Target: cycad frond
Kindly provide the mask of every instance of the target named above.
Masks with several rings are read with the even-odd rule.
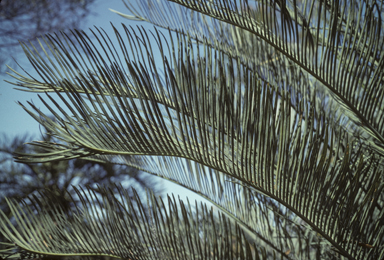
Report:
[[[111,196],[111,191],[100,188],[100,192],[104,195],[100,198],[90,190],[75,189],[83,206],[74,208],[71,212],[65,213],[55,201],[49,192],[44,192],[41,197],[30,197],[30,207],[21,207],[13,201],[7,201],[14,215],[14,220],[20,227],[17,231],[5,215],[0,215],[0,229],[7,239],[15,243],[7,250],[9,255],[15,254],[24,257],[33,256],[68,257],[72,256],[111,257],[122,259],[233,259],[240,257],[244,259],[270,259],[270,255],[260,245],[250,244],[244,236],[238,226],[220,213],[216,213],[203,204],[192,205],[170,196],[166,202],[152,195],[148,196],[149,212],[146,211],[137,193],[130,197],[128,192],[120,187],[118,195]],[[43,200],[52,206],[50,212],[40,204]]]
[[[381,14],[382,7],[368,3],[358,6],[357,11],[366,15],[359,18],[354,8],[338,1],[329,3],[308,1],[299,4],[295,1],[259,1],[253,9],[247,1],[173,1],[220,21],[211,31],[207,29],[217,20],[194,19],[193,27],[202,29],[200,35],[197,30],[189,34],[188,28],[172,24],[168,39],[157,29],[149,36],[145,30],[123,27],[124,35],[115,29],[118,46],[99,29],[94,33],[98,46],[83,32],[74,32],[79,44],[70,43],[68,37],[48,36],[44,39],[49,54],[44,58],[24,45],[26,53],[42,78],[41,81],[15,74],[19,85],[32,91],[56,92],[57,96],[46,94],[51,103],[41,99],[57,120],[52,120],[32,104],[33,112],[24,107],[34,118],[64,143],[33,143],[46,149],[46,153],[19,156],[16,160],[34,162],[68,159],[80,157],[99,160],[120,161],[173,181],[202,195],[221,209],[246,231],[273,245],[273,249],[284,257],[286,244],[265,234],[259,234],[251,217],[241,210],[243,199],[236,195],[228,200],[216,192],[216,187],[229,197],[236,187],[243,189],[247,200],[257,192],[269,197],[303,220],[340,254],[352,259],[380,259],[384,257],[383,200],[383,164],[384,120],[383,105],[376,99],[383,100],[382,84],[384,63]],[[134,19],[153,21],[150,16],[165,15],[162,5],[149,3],[147,16],[134,11]],[[171,170],[194,162],[193,173]],[[226,41],[223,33],[215,41],[214,32],[230,32]],[[155,23],[165,27],[169,21],[159,17]],[[175,12],[175,20],[192,12]],[[305,250],[295,243],[299,258]],[[141,156],[128,159],[124,155]],[[146,156],[161,156],[162,160]],[[201,183],[209,175],[211,180]],[[160,53],[160,57],[155,60],[155,53]]]
[[[382,6],[373,1],[351,4],[337,0],[329,4],[322,1],[308,1],[304,3],[293,1],[205,1],[173,0],[171,1],[187,7],[189,11],[178,6],[173,6],[165,2],[155,3],[142,0],[138,11],[128,4],[135,17],[139,17],[160,26],[189,34],[200,39],[203,34],[210,43],[223,50],[227,50],[234,56],[241,57],[244,61],[262,65],[267,68],[266,62],[277,69],[283,59],[286,64],[273,74],[273,78],[277,77],[277,82],[288,82],[293,87],[297,87],[294,80],[290,81],[286,74],[306,81],[315,91],[328,94],[337,102],[338,109],[353,122],[358,125],[360,134],[383,155],[384,132],[384,108],[383,103],[384,93],[381,89],[384,78],[382,67],[384,66],[384,56],[382,52],[384,45],[382,11]],[[174,16],[163,15],[167,9],[172,9]],[[205,18],[200,14],[205,14],[222,22]],[[294,65],[295,70],[286,71]],[[335,108],[330,101],[331,110]],[[253,52],[258,49],[262,49],[257,53]],[[189,20],[185,17],[195,17]],[[274,51],[265,51],[270,48]],[[242,38],[248,34],[247,39]],[[269,54],[266,59],[262,57]]]

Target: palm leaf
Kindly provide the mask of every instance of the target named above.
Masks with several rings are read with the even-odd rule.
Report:
[[[213,209],[208,209],[206,205],[191,204],[169,196],[166,202],[150,194],[148,200],[150,211],[146,211],[138,195],[135,191],[133,197],[129,196],[128,192],[120,187],[118,195],[110,196],[111,192],[103,188],[98,189],[104,196],[99,198],[90,190],[75,189],[82,203],[82,207],[77,207],[68,213],[64,213],[60,206],[54,202],[54,196],[48,192],[29,198],[31,206],[27,208],[21,207],[15,202],[7,201],[15,216],[15,221],[23,228],[16,230],[6,216],[1,216],[1,230],[5,237],[14,242],[13,248],[8,249],[9,256],[13,253],[27,257],[49,256],[54,257],[77,256],[88,257],[115,257],[121,259],[211,259],[237,258],[246,259],[270,259],[271,255],[260,245],[250,244],[245,238],[240,228],[220,213],[215,218]],[[45,208],[40,206],[43,200],[52,205],[51,215]]]
[[[307,223],[342,255],[356,259],[379,259],[383,257],[382,194],[383,184],[382,180],[383,106],[376,100],[372,101],[374,92],[379,100],[383,97],[380,85],[383,77],[383,56],[380,52],[383,43],[380,37],[381,22],[368,12],[363,20],[353,20],[354,8],[335,3],[331,4],[306,2],[300,6],[295,2],[257,2],[262,18],[257,18],[246,1],[235,2],[221,1],[176,1],[188,8],[219,20],[218,31],[230,31],[234,43],[212,39],[213,32],[202,30],[200,35],[175,26],[167,39],[156,29],[150,37],[142,28],[136,30],[123,26],[125,35],[115,30],[119,46],[115,47],[108,36],[99,29],[93,33],[101,49],[92,43],[85,33],[75,32],[79,46],[70,42],[69,37],[47,36],[44,40],[47,47],[46,59],[24,44],[27,55],[43,80],[38,80],[15,74],[18,85],[33,91],[54,91],[56,95],[46,95],[49,102],[41,98],[58,122],[52,120],[32,104],[33,112],[24,108],[64,143],[33,143],[47,149],[46,153],[19,156],[18,161],[39,162],[82,157],[92,159],[114,161],[118,160],[171,180],[201,194],[225,212],[248,233],[257,233],[256,224],[238,213],[239,208],[231,208],[226,200],[218,199],[212,188],[205,189],[199,181],[208,175],[206,171],[198,170],[195,177],[189,173],[181,172],[168,176],[172,165],[178,165],[183,159],[166,159],[170,166],[159,167],[162,163],[154,158],[142,157],[138,160],[127,159],[124,155],[169,156],[191,160],[218,173],[205,186],[230,182],[245,189],[248,195],[255,191],[271,198]],[[282,256],[286,245],[265,234],[261,234]],[[381,8],[361,5],[357,11],[371,10],[381,15]],[[197,27],[206,28],[212,24],[196,18]],[[229,201],[235,205],[243,201],[237,197]],[[135,19],[151,20],[134,12]],[[352,27],[357,25],[366,30],[362,34]],[[266,10],[272,10],[272,19],[266,19]],[[155,9],[148,8],[164,14],[159,4]],[[298,255],[303,255],[303,250],[296,244]],[[153,59],[157,48],[161,58]],[[332,113],[336,103],[341,110]],[[191,179],[195,178],[198,184],[193,184]],[[252,48],[252,56],[246,58]]]
[[[188,1],[172,1],[187,7],[202,14],[206,14],[225,23],[220,23],[202,18],[191,11],[165,3],[155,3],[142,0],[139,5],[140,11],[127,4],[135,18],[151,22],[162,27],[191,34],[198,39],[203,34],[218,48],[225,49],[249,62],[259,63],[266,67],[264,63],[272,58],[265,59],[260,53],[268,48],[273,47],[273,51],[265,52],[276,54],[275,60],[279,59],[281,55],[291,63],[273,75],[281,82],[283,80],[293,84],[286,76],[284,72],[290,66],[298,67],[295,73],[300,79],[316,81],[316,91],[325,92],[337,101],[337,107],[341,105],[343,114],[348,116],[350,120],[359,125],[359,130],[364,132],[364,138],[371,140],[370,144],[383,154],[383,107],[382,103],[383,95],[380,86],[383,79],[383,73],[382,68],[384,60],[381,50],[384,43],[383,38],[379,36],[382,31],[381,8],[374,1],[365,3],[348,6],[338,1],[334,1],[333,5],[326,4],[321,1],[308,1],[299,4],[295,1]],[[263,46],[257,55],[252,55],[260,43],[259,39],[263,39],[270,47]],[[163,15],[167,9],[172,9],[174,16],[167,16]],[[377,97],[374,103],[368,103],[374,92]],[[195,23],[191,24],[185,21],[185,17],[191,17]],[[249,37],[245,32],[250,32],[253,36]],[[244,35],[248,36],[248,40],[244,40]],[[315,87],[313,82],[308,84]],[[250,2],[255,2],[254,6]]]

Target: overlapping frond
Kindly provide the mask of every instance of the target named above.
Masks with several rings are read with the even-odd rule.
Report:
[[[225,174],[189,160],[182,160],[171,157],[147,157],[142,161],[143,157],[130,157],[128,161],[126,158],[121,158],[114,162],[123,162],[145,171],[161,177],[187,188],[203,197],[209,201],[228,217],[240,226],[247,238],[259,245],[265,246],[270,252],[274,251],[278,258],[282,257],[288,259],[300,259],[332,256],[334,252],[331,243],[321,237],[320,233],[314,232],[312,228],[289,210],[269,197],[260,193],[261,192],[249,186],[250,181],[240,181]],[[140,158],[140,162],[135,159]]]
[[[381,14],[383,9],[378,3],[367,3],[355,6],[339,1],[328,3],[321,1],[255,1],[254,6],[248,1],[174,1],[184,6],[176,7],[143,1],[143,15],[130,7],[133,19],[153,22],[174,31],[167,38],[158,30],[149,33],[140,28],[134,29],[123,26],[124,33],[116,32],[117,44],[98,28],[93,34],[96,39],[93,43],[84,32],[73,32],[79,44],[73,44],[68,37],[48,36],[44,39],[47,58],[41,56],[24,44],[26,53],[42,80],[15,74],[19,86],[37,92],[56,92],[41,99],[57,120],[52,120],[31,103],[32,109],[24,108],[63,143],[34,142],[45,149],[46,153],[18,156],[20,162],[37,162],[70,159],[79,157],[122,162],[171,180],[202,195],[222,210],[248,234],[254,234],[253,239],[271,246],[275,252],[289,258],[287,242],[272,237],[286,228],[277,228],[265,233],[258,229],[259,223],[271,223],[259,216],[261,202],[283,205],[322,237],[338,253],[350,259],[380,259],[384,257],[383,196],[384,93],[382,87],[384,63]],[[301,248],[300,241],[294,245],[296,258],[302,257],[310,242]],[[175,11],[171,19],[166,20],[165,7]],[[189,25],[179,26],[185,17],[194,17]],[[140,160],[128,160],[124,155],[138,155]],[[254,211],[247,202],[260,205]],[[262,193],[262,197],[254,198],[254,192]],[[284,217],[273,224],[282,223],[288,217]],[[243,198],[235,189],[242,189]],[[203,14],[214,18],[208,21]],[[146,156],[162,156],[157,159]]]
[[[199,12],[232,24],[253,33],[272,46],[290,60],[300,66],[302,70],[307,72],[324,86],[339,103],[344,108],[343,112],[370,135],[380,147],[384,141],[383,134],[384,118],[382,102],[384,96],[382,92],[384,56],[382,52],[384,42],[381,36],[383,32],[382,7],[374,1],[362,3],[355,6],[346,1],[335,1],[328,3],[321,1],[308,1],[299,4],[295,1],[255,1],[260,9],[272,8],[272,12],[262,12],[262,23],[258,22],[249,10],[248,1],[205,1],[175,0],[175,2]],[[374,94],[377,98],[375,102],[369,103],[373,98]],[[245,4],[246,10],[241,9]],[[269,20],[281,22],[270,22]]]
[[[384,64],[383,45],[383,36],[382,5],[373,1],[351,4],[347,1],[335,1],[328,3],[321,1],[243,1],[171,1],[190,8],[185,8],[162,1],[155,3],[149,1],[141,0],[137,9],[132,4],[126,3],[133,15],[124,17],[145,20],[166,28],[187,33],[201,41],[202,34],[208,39],[209,43],[236,56],[241,57],[244,62],[252,62],[264,67],[264,71],[268,71],[268,66],[277,67],[283,58],[287,68],[294,67],[290,73],[307,81],[310,86],[320,93],[329,95],[334,102],[328,102],[329,110],[339,108],[339,113],[335,118],[344,117],[358,125],[351,131],[359,134],[382,154],[384,138],[383,92],[381,88],[384,77],[382,68]],[[287,76],[281,73],[274,73],[277,82],[288,81]],[[165,10],[172,10],[173,16],[165,16]],[[290,85],[297,88],[293,80]],[[214,19],[209,19],[202,15],[207,15]],[[372,98],[376,102],[369,102]]]
[[[4,236],[14,243],[6,251],[9,256],[15,255],[21,257],[39,257],[43,256],[58,257],[69,257],[73,256],[90,257],[112,257],[120,259],[224,259],[228,257],[232,259],[271,259],[269,254],[259,245],[249,243],[237,225],[220,213],[216,213],[203,204],[192,205],[170,196],[165,202],[153,195],[148,196],[149,212],[146,211],[137,193],[130,197],[128,192],[120,187],[118,195],[110,196],[111,192],[104,189],[99,190],[104,194],[101,198],[90,190],[75,189],[83,205],[65,213],[55,201],[53,196],[49,192],[45,192],[42,197],[31,197],[31,207],[20,207],[17,202],[7,201],[14,215],[14,220],[20,228],[16,230],[6,216],[0,212],[0,230]],[[43,200],[51,205],[50,212],[39,203]]]

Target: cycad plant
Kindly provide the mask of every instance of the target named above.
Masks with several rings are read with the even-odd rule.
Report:
[[[128,15],[116,12],[129,19],[149,22],[158,27],[151,30],[130,27],[128,22],[115,30],[115,35],[108,35],[98,28],[91,31],[94,40],[84,32],[74,31],[75,43],[66,35],[48,35],[40,41],[45,54],[41,56],[35,47],[22,44],[25,52],[41,79],[22,75],[14,71],[15,84],[23,90],[46,93],[39,97],[54,116],[55,121],[31,103],[23,108],[61,142],[31,142],[44,149],[44,153],[16,155],[18,162],[43,162],[79,158],[130,165],[183,186],[207,199],[214,206],[177,199],[172,195],[163,200],[149,193],[146,198],[128,195],[128,191],[119,186],[117,195],[106,186],[101,197],[83,187],[76,189],[82,205],[65,214],[48,193],[31,197],[27,205],[9,201],[12,216],[0,215],[0,231],[7,240],[3,254],[12,257],[114,257],[122,259],[384,259],[383,159],[384,155],[384,76],[383,1],[237,0],[182,0],[162,1],[142,0],[127,2]],[[142,203],[147,203],[152,210],[146,212]],[[51,205],[49,212],[42,205]]]

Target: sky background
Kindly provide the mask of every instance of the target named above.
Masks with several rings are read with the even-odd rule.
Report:
[[[41,135],[44,131],[34,119],[16,103],[19,101],[28,107],[27,101],[31,101],[45,112],[45,107],[39,99],[36,93],[33,93],[15,90],[14,86],[4,81],[9,81],[16,82],[10,75],[0,75],[0,139],[1,142],[12,139],[18,136],[22,136],[27,135],[31,136],[31,140],[40,140]],[[148,23],[132,21],[126,19],[107,9],[111,8],[120,12],[129,14],[129,10],[126,8],[121,0],[104,1],[100,0],[96,0],[91,7],[91,13],[86,17],[86,21],[81,24],[82,29],[88,34],[89,28],[100,27],[104,29],[113,39],[114,33],[110,23],[112,22],[116,27],[121,28],[121,23],[134,26],[143,26],[147,29],[153,29],[153,25]],[[183,188],[162,179],[155,177],[167,187],[166,192],[173,193],[178,195],[182,198],[189,197],[190,201],[201,197]],[[39,78],[25,56],[20,46],[19,48],[20,53],[15,57],[18,63],[29,73],[33,76]],[[16,70],[21,74],[25,74],[20,68]],[[15,55],[6,53],[6,55],[14,56]],[[6,64],[1,64],[1,66],[6,66]],[[40,94],[44,97],[46,94]]]
[[[19,101],[24,104],[27,104],[26,101],[32,101],[36,104],[42,104],[39,100],[36,93],[31,93],[15,90],[13,85],[12,85],[4,81],[15,81],[10,75],[0,75],[0,119],[1,117],[0,132],[1,135],[5,134],[7,137],[11,138],[29,133],[35,137],[40,136],[40,131],[39,124],[23,110],[21,106],[16,103]],[[143,25],[145,24],[127,20],[107,9],[109,8],[120,11],[124,13],[128,13],[128,11],[121,0],[104,1],[96,0],[92,7],[91,13],[86,17],[86,21],[82,23],[83,30],[89,32],[88,28],[92,28],[95,26],[103,28],[108,33],[114,34],[111,27],[111,21],[116,27],[122,23],[127,23],[135,25]],[[6,54],[16,58],[18,63],[29,73],[36,76],[32,67],[24,56],[23,54],[18,54],[16,57],[12,54],[4,53]],[[16,71],[23,73],[19,67]],[[19,49],[20,53],[23,53],[21,46]],[[1,64],[1,66],[6,66],[6,64]],[[43,107],[44,105],[39,106]]]

